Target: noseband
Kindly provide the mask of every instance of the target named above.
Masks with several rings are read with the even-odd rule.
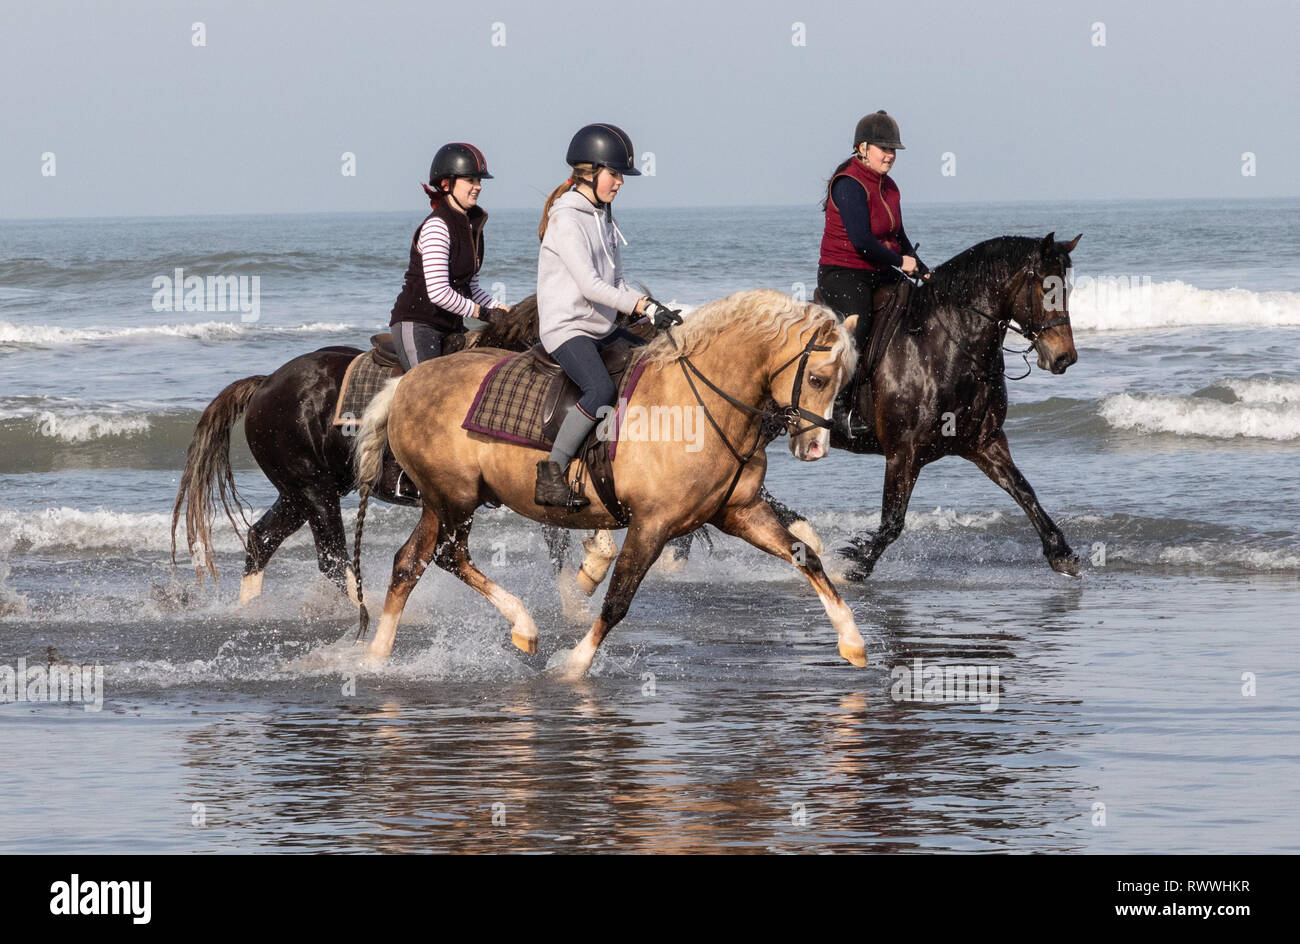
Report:
[[[997,320],[1000,325],[1005,323],[1006,327],[1016,332],[1032,345],[1044,333],[1053,328],[1071,324],[1067,314],[1033,326],[1028,325],[1020,326],[1013,324],[1011,315]],[[1009,291],[1008,298],[1013,301],[1016,295],[1025,284],[1040,283],[1044,280],[1030,264],[1026,264],[1007,282],[1015,287]],[[1033,308],[1031,302],[1030,309],[1032,315]]]

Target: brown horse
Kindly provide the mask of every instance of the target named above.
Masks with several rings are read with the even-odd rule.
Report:
[[[790,451],[805,462],[824,457],[829,447],[829,421],[835,396],[849,379],[855,355],[851,321],[839,326],[832,311],[770,290],[739,293],[701,307],[686,324],[662,334],[642,352],[646,363],[628,410],[651,403],[661,408],[702,411],[713,432],[713,448],[693,452],[679,442],[621,441],[613,467],[618,500],[630,511],[630,521],[599,618],[566,660],[562,673],[568,679],[585,675],[603,638],[626,614],[634,593],[667,541],[709,523],[797,566],[817,591],[837,632],[840,655],[855,665],[866,665],[865,646],[850,611],[824,573],[819,558],[784,527],[760,492],[765,472],[763,421],[779,415],[791,429]],[[577,513],[533,503],[536,451],[460,428],[482,379],[505,352],[475,350],[425,362],[384,389],[365,412],[356,444],[356,464],[361,492],[357,552],[369,490],[380,474],[380,459],[386,442],[418,487],[423,501],[422,518],[396,557],[381,619],[366,656],[375,661],[390,656],[401,611],[430,559],[491,601],[510,623],[512,642],[526,653],[537,651],[537,628],[521,602],[481,573],[469,559],[468,540],[475,509],[492,500],[540,522],[579,530],[621,527],[587,481],[584,491],[591,504]]]
[[[855,537],[843,553],[857,564],[846,576],[850,580],[866,579],[887,546],[901,534],[911,493],[923,466],[950,454],[969,459],[1018,502],[1038,532],[1050,567],[1066,575],[1079,576],[1078,561],[1059,528],[1043,510],[1033,490],[1012,459],[1003,428],[1008,402],[1002,350],[1009,324],[1015,323],[1037,353],[1038,366],[1060,375],[1077,360],[1069,317],[1066,278],[1071,253],[1081,237],[1064,244],[1049,234],[1043,238],[1005,236],[979,243],[935,269],[927,282],[912,291],[906,323],[888,340],[874,373],[864,382],[865,356],[859,364],[852,413],[866,418],[862,428],[847,436],[838,423],[832,445],[854,452],[884,454],[886,461],[880,529],[870,538]]]

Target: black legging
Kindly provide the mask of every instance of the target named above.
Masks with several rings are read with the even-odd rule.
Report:
[[[601,407],[613,404],[616,391],[612,380],[602,360],[600,352],[618,340],[630,341],[635,347],[647,344],[645,340],[620,327],[615,327],[610,333],[599,339],[594,339],[584,336],[572,338],[548,353],[561,365],[565,372],[581,389],[582,393],[577,405],[590,419],[597,419]]]
[[[853,314],[859,315],[855,336],[859,352],[865,351],[865,343],[869,339],[872,320],[872,299],[877,288],[894,283],[900,278],[893,270],[868,270],[826,265],[820,265],[818,269],[818,287],[824,303],[835,311],[841,320]]]

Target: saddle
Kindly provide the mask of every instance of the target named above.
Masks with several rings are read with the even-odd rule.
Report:
[[[855,339],[859,353],[857,365],[851,383],[837,396],[832,416],[833,428],[849,439],[875,439],[874,408],[870,382],[886,351],[901,326],[906,323],[910,332],[919,328],[910,319],[910,306],[914,285],[908,278],[875,290],[872,301],[872,314],[869,325],[863,325],[860,318]],[[814,302],[824,304],[818,291],[814,293]]]
[[[332,425],[341,426],[358,423],[365,409],[387,380],[402,376],[405,371],[398,357],[392,334],[387,332],[371,336],[371,349],[353,359],[342,379]],[[467,345],[465,332],[448,333],[443,340],[443,354],[457,353]]]
[[[511,355],[498,362],[483,379],[462,425],[464,430],[549,452],[565,416],[580,398],[581,390],[538,343],[524,353]],[[626,525],[627,511],[617,500],[613,487],[612,464],[616,451],[620,416],[616,415],[612,424],[597,424],[579,452],[599,497],[616,519]],[[643,365],[630,342],[617,342],[601,351],[602,360],[613,381],[620,401],[630,398]]]

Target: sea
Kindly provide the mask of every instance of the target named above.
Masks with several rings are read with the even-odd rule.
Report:
[[[867,640],[870,665],[858,670],[837,657],[834,631],[810,586],[789,566],[721,533],[652,571],[582,683],[562,683],[546,668],[586,630],[605,588],[579,612],[563,604],[538,526],[504,509],[481,509],[470,546],[484,572],[526,601],[542,633],[537,656],[518,652],[499,613],[456,579],[431,568],[410,599],[390,664],[372,671],[310,656],[351,648],[356,612],[319,573],[307,528],[289,539],[267,569],[262,596],[238,606],[242,546],[223,516],[215,531],[219,582],[199,584],[183,549],[172,563],[171,510],[195,421],[223,386],[325,345],[360,345],[385,328],[423,212],[0,221],[0,742],[9,760],[0,783],[0,851],[48,853],[417,852],[847,852],[1294,853],[1300,850],[1300,199],[907,205],[908,232],[930,266],[998,234],[1075,237],[1070,308],[1079,361],[1060,377],[1035,369],[1011,385],[1007,435],[1019,466],[1083,562],[1078,580],[1049,570],[1032,527],[1012,500],[968,462],[952,457],[924,469],[903,532],[866,583],[848,583],[839,547],[878,526],[883,459],[837,452],[813,464],[794,461],[783,438],[769,447],[769,491],[807,516],[826,544],[825,563]],[[765,287],[811,297],[822,221],[817,206],[619,210],[627,277],[686,310],[739,290]],[[491,210],[481,284],[510,304],[534,291],[538,210]],[[371,504],[362,566],[374,610],[417,511]],[[276,499],[235,427],[231,457],[251,521]],[[186,293],[190,276],[221,276],[226,298]],[[1009,375],[1027,373],[1019,354],[1006,354]],[[343,500],[350,535],[358,499]]]

